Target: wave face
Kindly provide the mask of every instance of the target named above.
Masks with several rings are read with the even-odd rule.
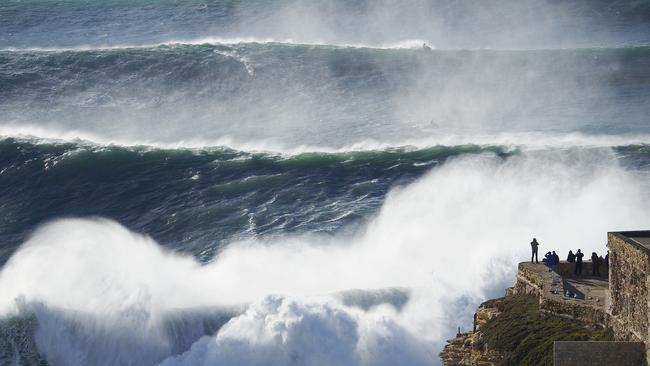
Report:
[[[254,235],[234,240],[205,265],[181,253],[191,248],[164,246],[107,219],[70,219],[55,221],[37,229],[4,265],[0,280],[2,327],[5,360],[21,361],[43,358],[54,365],[115,364],[172,365],[215,364],[393,364],[401,359],[415,365],[436,364],[435,354],[458,323],[470,325],[473,306],[487,296],[497,295],[510,280],[517,262],[528,253],[524,241],[532,232],[561,252],[573,247],[602,249],[603,230],[638,227],[650,218],[644,204],[648,198],[647,170],[649,155],[645,146],[620,148],[618,153],[607,148],[534,151],[502,156],[491,152],[460,154],[388,194],[367,225],[350,233],[340,229],[327,236],[314,235],[316,224],[331,225],[333,205],[341,213],[352,198],[348,192],[331,193],[341,204],[318,203],[318,184],[290,181],[297,186],[310,185],[316,199],[297,206],[297,217],[308,211],[321,212],[302,231],[280,230],[277,236]],[[203,229],[229,231],[227,223],[201,224],[207,213],[218,218],[220,209],[236,215],[237,211],[216,205],[254,199],[260,190],[256,183],[233,182],[234,188],[244,190],[235,197],[218,197],[212,205],[191,201],[209,195],[197,189],[169,189],[169,180],[151,183],[124,176],[125,160],[139,160],[137,153],[121,151],[121,172],[105,163],[102,176],[117,175],[116,180],[154,193],[129,200],[111,199],[112,205],[128,204],[118,210],[133,215],[133,205],[159,220],[171,220],[166,230],[175,229],[176,212],[169,209],[175,199],[188,203],[181,208],[193,212],[182,231],[191,236]],[[67,208],[83,205],[111,218],[103,196],[109,187],[87,194],[83,185],[97,186],[90,177],[71,184]],[[86,169],[71,169],[65,164],[83,164],[84,158],[67,158],[42,176],[71,172],[87,175]],[[326,158],[329,175],[338,169],[363,170],[370,162],[349,169],[339,156]],[[297,165],[304,176],[323,163],[301,162],[299,157],[279,164]],[[274,215],[273,203],[267,203],[269,213],[259,209],[251,221]],[[154,163],[140,169],[140,179],[151,175]],[[301,188],[287,188],[301,203]],[[127,226],[138,226],[144,222],[126,219]],[[180,165],[180,161],[170,157],[166,166]],[[263,189],[278,190],[270,180]],[[368,188],[346,185],[349,191]],[[610,207],[613,196],[621,205]],[[364,289],[368,295],[360,294],[352,289]],[[224,188],[211,184],[204,189]],[[115,152],[99,152],[107,157]]]
[[[37,224],[54,217],[107,216],[116,219],[134,230],[146,232],[175,249],[191,253],[206,261],[230,241],[251,237],[282,235],[290,233],[334,233],[352,225],[377,210],[392,185],[412,182],[431,168],[443,163],[451,157],[488,152],[506,155],[502,148],[481,148],[477,146],[437,147],[422,149],[397,148],[384,150],[341,153],[307,153],[291,156],[243,152],[221,148],[206,150],[134,148],[94,146],[75,143],[37,143],[27,140],[6,139],[0,141],[2,196],[4,214],[3,237],[3,263],[12,251]]]
[[[569,133],[600,134],[649,134],[650,130],[646,117],[648,112],[650,49],[644,48],[525,51],[453,51],[385,50],[275,44],[245,44],[241,45],[185,45],[99,50],[41,51],[0,51],[0,111],[0,133],[7,135],[29,135],[59,139],[79,138],[103,143],[198,146],[225,145],[242,150],[265,150],[282,151],[334,149],[381,146],[449,144],[452,136],[471,136],[455,143],[483,142],[485,135],[536,132],[565,135]]]
[[[416,0],[407,4],[388,1],[149,1],[26,0],[0,3],[0,188],[0,364],[25,365],[436,365],[439,350],[458,328],[468,329],[473,311],[484,298],[499,296],[511,282],[517,263],[527,256],[530,237],[537,236],[544,250],[604,252],[605,231],[642,229],[650,218],[646,203],[650,197],[650,9],[645,2],[468,1]]]

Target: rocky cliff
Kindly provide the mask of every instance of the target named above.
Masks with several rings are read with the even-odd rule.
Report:
[[[579,279],[587,285],[573,286],[571,281],[560,276],[555,272],[549,272],[546,266],[522,263],[519,268],[515,287],[507,289],[505,297],[487,301],[480,305],[475,313],[474,330],[468,333],[458,334],[456,338],[450,340],[440,355],[443,365],[553,365],[553,342],[558,341],[613,341],[613,335],[607,326],[607,319],[603,307],[601,278]],[[567,288],[577,293],[568,294]]]

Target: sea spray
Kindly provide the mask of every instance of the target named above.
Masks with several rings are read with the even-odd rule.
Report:
[[[544,143],[554,146],[578,140],[632,139],[623,143],[648,142],[649,127],[644,118],[648,113],[646,74],[650,51],[647,47],[595,49],[508,50],[386,50],[343,47],[248,43],[232,45],[189,45],[56,51],[0,51],[6,73],[0,89],[0,135],[70,140],[79,139],[105,144],[187,147],[225,146],[239,150],[289,152],[362,150],[411,145],[422,147],[459,144]]]
[[[603,253],[606,230],[640,229],[647,223],[650,159],[649,15],[647,2],[590,2],[425,0],[296,1],[150,0],[63,1],[21,0],[0,3],[0,209],[0,364],[102,365],[269,364],[434,365],[445,339],[469,328],[476,305],[487,298],[499,296],[511,282],[516,263],[527,258],[530,238],[536,235],[543,250],[584,249]]]
[[[267,355],[280,364],[294,356],[306,360],[331,360],[311,346],[293,350],[295,339],[313,343],[326,334],[332,345],[345,344],[328,355],[353,364],[380,364],[392,356],[388,349],[407,350],[415,365],[433,362],[433,356],[419,351],[436,349],[459,323],[469,325],[471,310],[480,300],[507,286],[517,261],[527,254],[527,241],[532,234],[538,237],[543,247],[561,252],[576,246],[598,249],[604,232],[615,227],[631,228],[649,219],[641,204],[645,197],[632,172],[623,170],[609,149],[532,152],[508,158],[493,155],[465,156],[449,161],[412,184],[391,193],[375,219],[359,234],[310,243],[308,237],[291,236],[266,242],[248,241],[235,244],[217,256],[213,262],[202,266],[192,260],[160,249],[153,241],[106,220],[66,220],[53,222],[38,230],[6,264],[0,276],[4,317],[16,314],[15,297],[51,310],[35,312],[41,326],[37,338],[40,350],[61,364],[82,364],[88,360],[108,364],[133,357],[141,364],[154,364],[171,355],[168,363],[198,360],[232,360],[243,348],[256,344],[271,353]],[[168,314],[195,307],[225,308],[251,303],[245,313],[230,320],[226,326],[188,349],[172,352],[160,321]],[[335,294],[352,288],[377,289],[397,286],[411,288],[408,303],[399,311],[387,304],[367,310],[344,305]],[[53,326],[51,332],[78,329],[66,336],[54,337],[47,328],[60,314],[76,326]],[[100,348],[75,341],[75,334],[84,334]],[[142,353],[127,352],[127,344],[141,343]],[[243,363],[255,363],[250,349],[241,359]],[[275,319],[276,326],[264,325],[263,319]],[[609,203],[612,196],[620,203],[613,209]],[[111,358],[106,355],[117,353],[126,358]],[[327,319],[323,314],[340,314]]]

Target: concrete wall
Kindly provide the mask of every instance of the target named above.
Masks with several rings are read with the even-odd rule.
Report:
[[[620,233],[608,233],[608,245],[610,252],[610,260],[608,312],[611,314],[610,325],[617,340],[628,340],[650,342],[650,324],[649,320],[650,300],[649,296],[650,280],[650,251],[634,243]],[[650,362],[650,346],[646,353],[646,360]]]
[[[560,342],[554,342],[554,366],[633,366],[644,365],[644,356],[645,348],[643,343],[639,342],[595,342],[573,341],[562,341]]]

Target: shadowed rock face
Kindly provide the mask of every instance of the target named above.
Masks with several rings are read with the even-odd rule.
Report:
[[[608,311],[611,315],[611,325],[617,340],[634,341],[641,341],[647,343],[650,339],[650,311],[648,300],[650,285],[650,250],[647,245],[650,232],[646,231],[637,232],[608,232],[608,245],[610,252],[609,299],[610,305]],[[646,348],[645,352],[646,362],[650,362],[650,349]]]

